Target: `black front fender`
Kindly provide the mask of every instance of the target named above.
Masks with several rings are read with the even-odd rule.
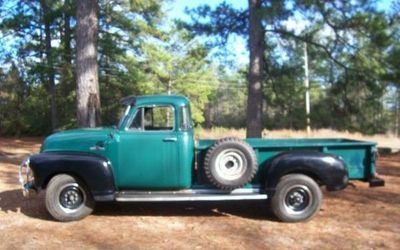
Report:
[[[37,190],[45,189],[48,183],[52,177],[58,174],[69,174],[75,176],[84,182],[88,187],[95,200],[99,201],[110,200],[114,200],[114,194],[116,190],[114,182],[114,178],[111,163],[105,158],[95,154],[75,152],[47,152],[34,155],[30,157],[30,166],[34,175],[34,185]]]
[[[266,183],[266,190],[274,190],[279,181],[282,176],[293,173],[301,173],[309,176],[317,180],[320,184],[325,185],[328,191],[334,191],[343,189],[347,186],[348,180],[348,172],[345,164],[343,160],[336,156],[329,154],[313,151],[289,151],[278,154],[267,162],[265,175]]]

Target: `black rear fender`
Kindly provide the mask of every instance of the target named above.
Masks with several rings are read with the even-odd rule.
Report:
[[[348,173],[344,161],[338,157],[333,155],[314,151],[289,151],[278,154],[267,162],[265,176],[267,190],[274,190],[280,179],[285,175],[295,173],[304,174],[314,179],[321,185],[326,185],[327,190],[332,191],[344,189],[347,185],[348,181]]]
[[[113,200],[115,191],[116,191],[111,163],[105,158],[101,156],[89,153],[67,152],[48,152],[34,155],[30,157],[30,166],[34,174],[35,183],[34,184],[36,189],[40,190],[45,188],[52,177],[58,174],[68,174],[77,177],[86,184],[95,200],[99,201],[104,200]]]

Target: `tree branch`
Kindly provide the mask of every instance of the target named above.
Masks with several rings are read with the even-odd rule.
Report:
[[[271,32],[278,33],[284,36],[288,36],[295,39],[300,41],[305,42],[314,46],[320,48],[325,52],[328,57],[338,65],[347,71],[347,70],[351,69],[343,63],[341,62],[332,55],[333,51],[328,49],[325,45],[318,43],[307,37],[294,34],[294,33],[282,29],[278,29],[274,28],[276,29],[269,29],[264,31],[269,32]]]

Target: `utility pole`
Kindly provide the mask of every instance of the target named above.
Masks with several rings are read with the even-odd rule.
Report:
[[[170,76],[167,83],[167,94],[170,95],[171,95],[171,89],[172,85],[171,76]],[[171,118],[171,115],[169,111],[169,109],[167,109],[167,114],[166,112],[167,118],[167,126],[170,126],[171,121],[170,116]]]
[[[167,94],[170,95],[171,95],[172,82],[171,79],[169,79],[167,85]]]
[[[306,120],[307,136],[310,136],[311,131],[310,122],[310,92],[309,81],[308,62],[307,44],[305,41],[304,46],[304,69],[305,75],[304,80],[305,90],[305,94],[306,114]]]

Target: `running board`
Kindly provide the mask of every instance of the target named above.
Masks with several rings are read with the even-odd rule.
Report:
[[[115,200],[121,202],[136,202],[179,201],[213,201],[236,200],[264,200],[268,198],[267,194],[261,193],[259,189],[243,188],[239,189],[236,189],[230,192],[222,190],[212,189],[188,189],[176,191],[121,191],[115,194]]]

